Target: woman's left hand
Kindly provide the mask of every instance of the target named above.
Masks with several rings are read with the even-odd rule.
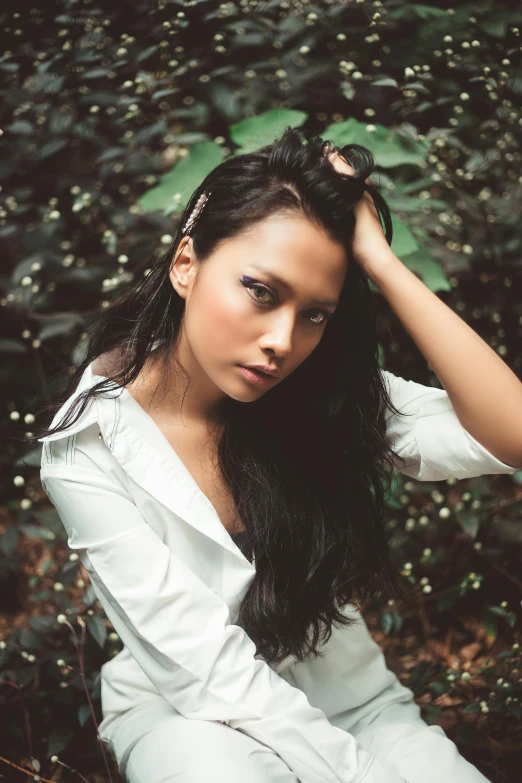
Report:
[[[370,195],[365,192],[362,198],[354,208],[356,223],[351,247],[353,256],[356,261],[365,271],[369,271],[372,264],[378,264],[381,260],[389,257],[392,252],[386,240],[374,202]],[[337,172],[354,176],[354,169],[340,156],[326,147],[325,154]],[[369,178],[365,182],[369,184]]]

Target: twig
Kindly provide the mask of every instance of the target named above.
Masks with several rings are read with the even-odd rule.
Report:
[[[64,623],[73,631],[74,641],[78,654],[80,674],[90,709],[92,718],[96,729],[97,736],[102,753],[109,778],[110,783],[113,783],[110,768],[103,743],[100,736],[95,714],[85,676],[83,651],[85,643],[86,631],[85,621],[80,617],[76,618],[82,629],[81,644],[79,641],[74,627],[67,621]]]
[[[36,773],[36,769],[28,770],[0,756],[0,761],[5,763],[28,775],[34,777]],[[56,782],[43,777],[39,776],[39,780],[45,783],[54,783]]]
[[[424,594],[420,591],[415,591],[414,596],[415,600],[419,608],[419,613],[421,618],[421,622],[424,636],[424,641],[427,641],[431,635],[431,626],[428,619],[425,611],[424,598]]]
[[[30,753],[30,756],[33,757],[34,755],[33,751],[32,736],[30,725],[29,716],[28,710],[24,700],[22,699],[21,706],[24,713],[24,719]],[[22,691],[22,686],[10,680],[0,680],[0,685],[5,684],[10,685],[16,689]],[[22,698],[23,699],[24,695],[22,692]]]
[[[522,591],[522,581],[513,575],[502,566],[498,564],[494,564],[494,569],[503,575],[508,579],[514,583]]]

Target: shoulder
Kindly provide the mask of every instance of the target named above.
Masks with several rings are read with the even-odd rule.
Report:
[[[103,439],[99,425],[96,420],[71,434],[61,433],[63,437],[45,441],[42,448],[40,474],[41,484],[48,495],[47,482],[51,479],[69,483],[81,477],[82,481],[93,486],[110,486],[131,498],[132,492],[132,483],[121,464],[117,461]]]

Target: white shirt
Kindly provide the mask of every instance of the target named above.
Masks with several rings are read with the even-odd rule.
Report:
[[[218,721],[241,731],[276,751],[302,783],[403,783],[395,771],[386,768],[346,730],[377,704],[411,700],[413,695],[386,666],[382,652],[371,637],[360,611],[349,604],[343,611],[360,620],[350,628],[333,629],[323,657],[299,662],[292,655],[273,668],[255,654],[255,644],[236,622],[240,605],[255,574],[255,560],[250,563],[228,534],[214,508],[151,417],[125,388],[117,388],[91,401],[79,420],[69,430],[42,438],[41,482],[68,532],[68,542],[88,571],[94,592],[123,643],[123,650],[101,667],[102,733],[107,733],[115,717],[142,701],[163,696],[185,718]],[[404,418],[388,413],[387,436],[397,457],[397,469],[417,480],[437,480],[516,472],[517,468],[500,462],[462,427],[444,390],[427,387],[383,371],[394,405],[413,416]],[[57,425],[78,393],[102,379],[92,373],[92,364],[87,367],[76,390],[54,416],[52,426]]]

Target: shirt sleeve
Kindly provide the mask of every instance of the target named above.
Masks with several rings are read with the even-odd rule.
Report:
[[[351,734],[331,724],[323,711],[312,706],[303,691],[290,685],[264,661],[256,658],[256,646],[241,627],[231,623],[228,605],[179,558],[163,542],[147,523],[125,488],[92,462],[87,467],[47,462],[41,469],[42,484],[51,502],[55,506],[67,532],[69,547],[76,551],[89,574],[94,591],[123,643],[162,696],[188,719],[219,721],[250,736],[260,743],[273,749],[303,783],[408,783],[395,770],[388,768],[367,751]]]
[[[387,412],[387,437],[396,457],[396,469],[417,480],[436,481],[453,477],[459,479],[489,474],[513,474],[519,469],[502,462],[477,441],[461,424],[445,390],[427,386],[395,375],[387,371],[382,371],[392,402],[404,415],[399,416],[391,411]]]

